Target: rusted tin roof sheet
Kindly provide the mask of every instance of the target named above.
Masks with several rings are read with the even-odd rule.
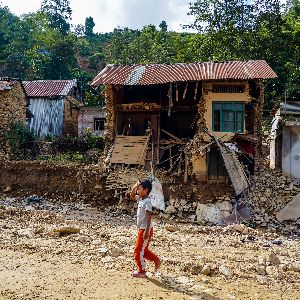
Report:
[[[30,97],[34,98],[41,97],[50,97],[65,96],[69,94],[72,89],[72,88],[77,86],[77,81],[75,80],[38,80],[36,81],[23,81],[23,83],[27,96]]]
[[[186,64],[169,64],[129,65],[125,66],[107,65],[93,80],[92,85],[111,84],[116,85],[139,85],[162,84],[172,82],[194,81],[209,80],[219,80],[234,79],[239,80],[262,79],[274,78],[278,76],[264,60],[250,61],[237,61],[217,63],[217,62],[194,63]]]

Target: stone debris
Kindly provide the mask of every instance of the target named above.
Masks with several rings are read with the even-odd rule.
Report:
[[[281,222],[287,220],[292,220],[300,218],[300,194],[299,192],[292,200],[292,201],[287,204],[283,209],[276,213],[276,216],[277,220]],[[293,190],[294,185],[292,181],[291,184],[289,188],[291,190]]]
[[[12,187],[11,186],[7,186],[3,191],[3,192],[7,193],[12,191]]]
[[[98,250],[102,257],[103,255],[103,257],[106,256],[108,254],[109,250],[108,248],[102,247],[103,248],[99,248]]]
[[[299,192],[300,188],[300,181],[290,179],[284,176],[278,171],[265,168],[262,166],[251,179],[251,185],[250,192],[248,196],[248,203],[253,212],[255,225],[259,227],[264,227],[271,231],[280,231],[284,234],[299,234],[300,218],[292,220],[284,220],[280,218],[280,213],[293,199]],[[278,215],[280,219],[276,219]]]
[[[268,262],[272,265],[278,265],[280,264],[280,260],[278,256],[273,252],[271,252],[268,258]]]
[[[223,219],[227,217],[231,214],[232,210],[232,205],[231,201],[228,201],[229,197],[219,197],[216,203],[200,203],[196,201],[194,202],[187,202],[186,200],[182,200],[171,198],[167,203],[165,211],[161,212],[160,215],[163,219],[183,219],[184,216],[190,220],[190,222],[195,222],[199,224],[218,225],[223,224]],[[225,202],[221,200],[226,199]]]
[[[43,201],[43,197],[37,195],[33,195],[28,197],[27,196],[26,201],[29,203],[41,203],[39,202]]]
[[[230,278],[232,277],[232,273],[226,266],[222,265],[219,267],[219,272],[225,276],[225,277]]]
[[[197,221],[205,223],[211,223],[215,225],[221,225],[222,223],[221,214],[221,210],[217,205],[211,204],[207,204],[209,205],[198,203],[196,211]]]
[[[69,234],[75,234],[80,233],[80,228],[74,227],[64,226],[66,227],[62,227],[54,228],[52,231],[55,233],[59,233],[60,235]]]
[[[201,271],[201,274],[208,276],[211,272],[211,270],[209,266],[208,265],[204,265]]]
[[[166,226],[165,224],[165,227],[166,231],[173,232],[179,231],[180,229],[178,226],[174,225],[167,224]]]
[[[117,247],[112,247],[109,251],[110,255],[113,257],[117,257],[119,256],[124,255],[124,251],[121,249]]]

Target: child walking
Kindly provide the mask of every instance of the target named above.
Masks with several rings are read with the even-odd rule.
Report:
[[[146,278],[146,266],[145,259],[149,260],[154,262],[155,270],[156,273],[162,263],[158,256],[149,250],[149,244],[153,235],[153,224],[151,220],[152,205],[150,200],[149,195],[152,189],[152,183],[148,180],[144,180],[135,184],[130,194],[130,199],[134,200],[137,193],[139,199],[137,213],[137,225],[138,231],[136,243],[134,251],[134,255],[136,263],[138,267],[138,271],[133,272],[132,275],[133,277],[142,278]]]

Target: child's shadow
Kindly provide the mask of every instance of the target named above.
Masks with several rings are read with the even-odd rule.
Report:
[[[192,290],[192,289],[188,287],[184,288],[185,287],[180,287],[179,284],[175,285],[170,285],[170,282],[175,280],[173,279],[175,278],[160,274],[159,277],[152,276],[150,277],[147,276],[147,280],[160,287],[173,291],[180,293],[186,294],[190,296],[193,296],[195,300],[197,299],[202,300],[221,300],[223,299],[208,294],[204,292],[196,292]]]

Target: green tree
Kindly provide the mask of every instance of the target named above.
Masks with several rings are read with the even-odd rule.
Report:
[[[92,17],[87,17],[85,20],[85,36],[88,38],[92,38],[94,36],[94,32],[93,32],[95,25],[94,21]]]
[[[26,33],[26,29],[22,28],[22,23],[20,19],[12,14],[7,7],[0,7],[0,59],[1,67],[0,69],[3,76],[15,77],[24,78],[27,69],[29,65],[25,55],[24,56],[24,51],[28,46],[28,36]]]
[[[287,7],[287,12],[285,16],[285,25],[283,29],[286,35],[290,35],[290,43],[284,47],[289,46],[291,50],[288,54],[290,55],[286,62],[284,66],[285,71],[287,75],[285,86],[287,97],[294,97],[300,99],[300,37],[300,0],[293,0],[288,2]]]
[[[139,62],[140,53],[140,49],[138,41],[138,36],[140,35],[140,31],[127,28],[122,29],[120,28],[115,28],[112,34],[111,40],[108,46],[105,51],[105,54],[107,62],[110,63],[123,65],[128,64],[135,64]]]
[[[167,31],[168,27],[166,21],[163,20],[160,24],[159,26],[162,32],[163,31]]]
[[[43,1],[41,5],[41,11],[47,14],[49,18],[50,24],[53,28],[57,28],[62,34],[66,35],[70,30],[70,26],[69,22],[72,18],[72,10],[70,6],[70,1],[68,0],[43,0]]]
[[[77,67],[77,63],[76,61],[75,54],[76,46],[75,48],[76,41],[73,36],[66,36],[65,38],[58,41],[49,49],[49,59],[44,69],[45,70],[44,79],[70,79],[73,69]]]

